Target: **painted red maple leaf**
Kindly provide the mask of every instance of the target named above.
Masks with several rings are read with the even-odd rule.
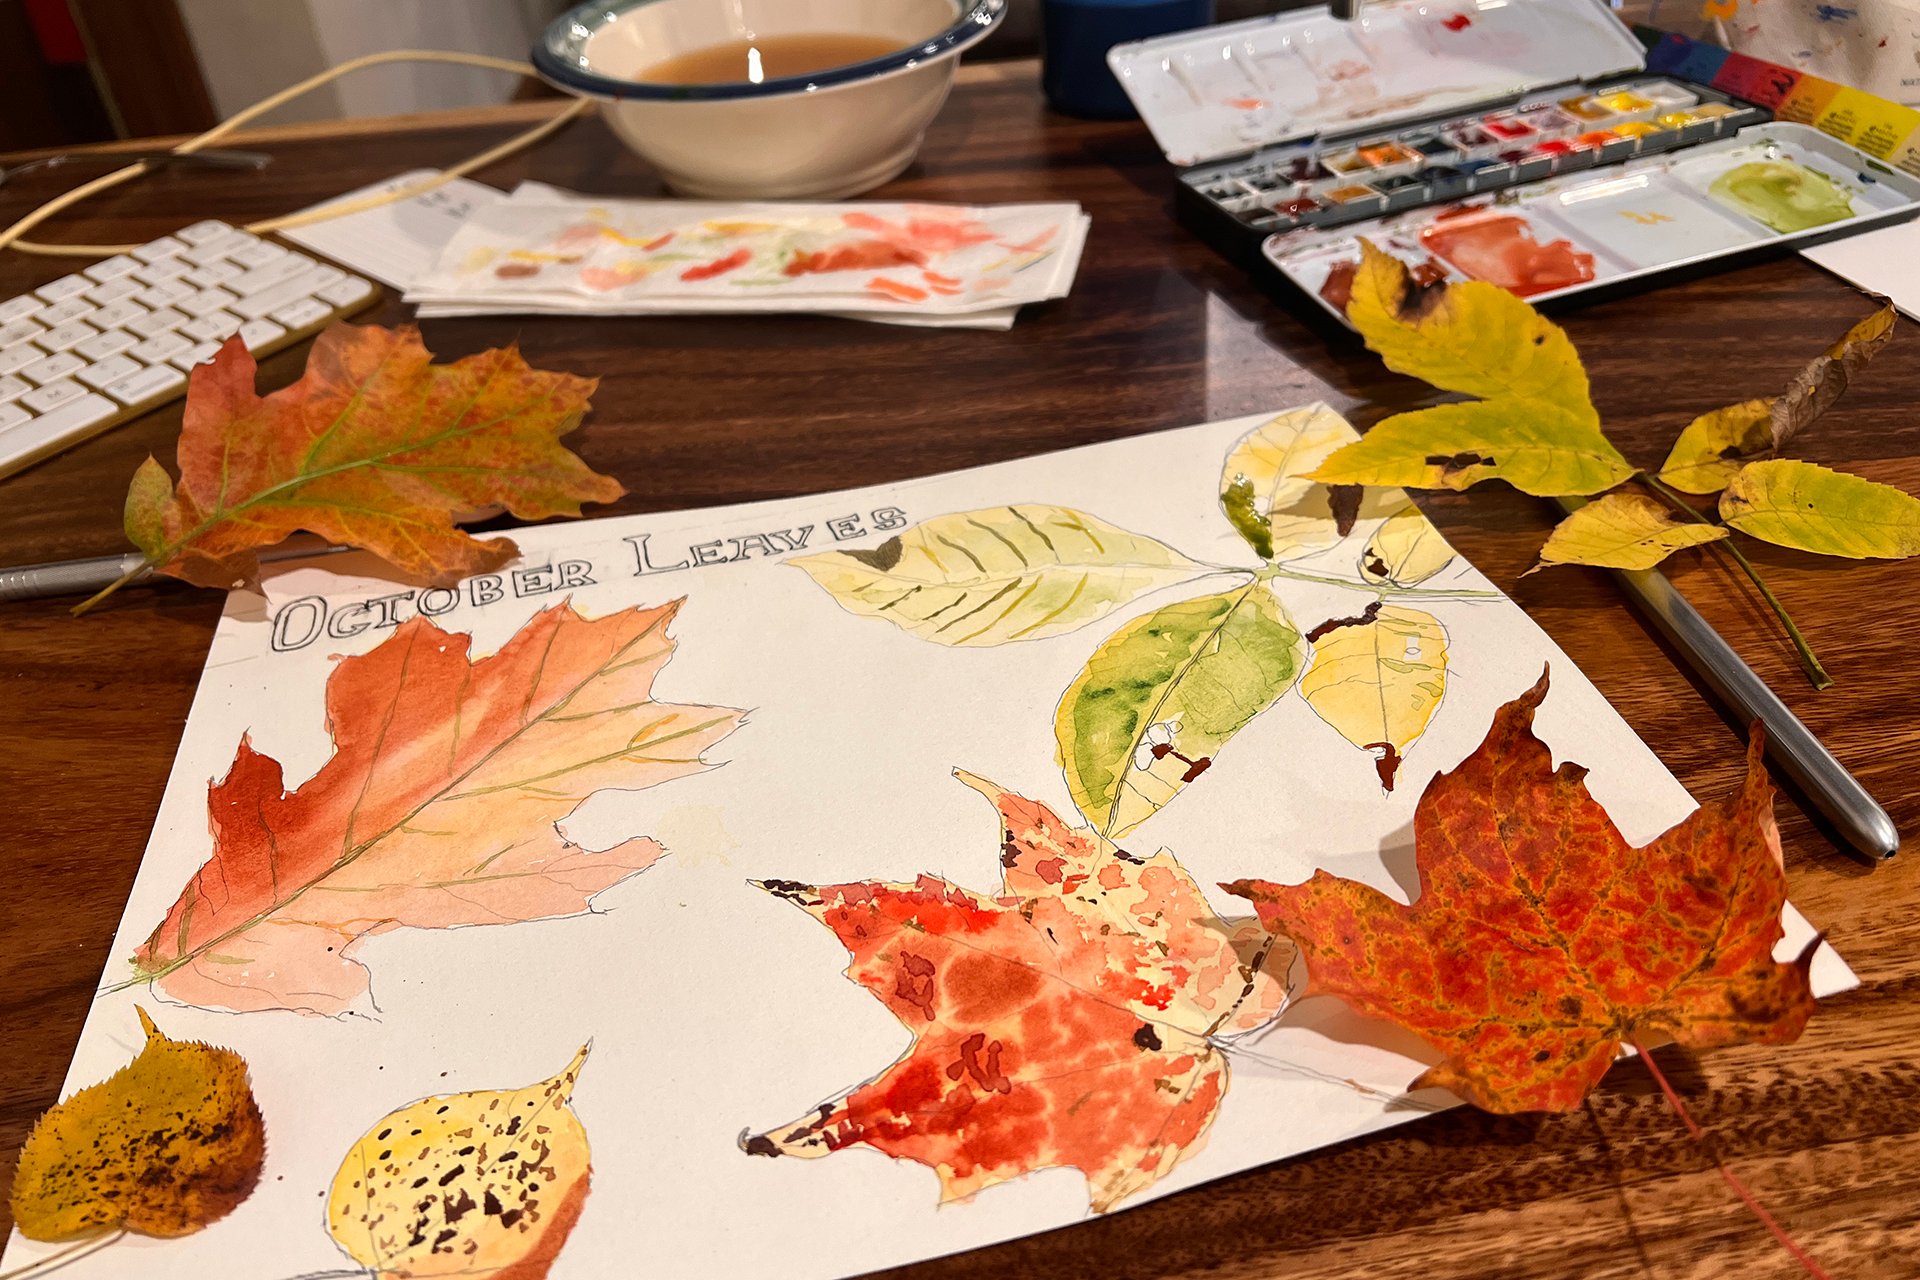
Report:
[[[1047,808],[965,773],[956,775],[996,805],[1002,824],[1003,888],[991,898],[924,874],[914,884],[762,885],[827,924],[853,954],[846,974],[877,996],[916,1037],[911,1050],[878,1077],[790,1123],[741,1140],[752,1155],[820,1157],[859,1143],[936,1170],[944,1201],[964,1200],[984,1188],[1046,1167],[1071,1166],[1084,1172],[1098,1213],[1153,1184],[1198,1149],[1228,1087],[1229,1065],[1215,1037],[1246,1031],[1269,1020],[1281,1005],[1292,947],[1248,920],[1236,928],[1215,916],[1198,887],[1169,851],[1143,860],[1109,846],[1105,854],[1091,831],[1069,827]]]
[[[1370,887],[1319,872],[1299,886],[1244,879],[1227,888],[1252,900],[1264,924],[1297,943],[1309,967],[1307,995],[1336,994],[1359,1012],[1406,1027],[1446,1056],[1410,1086],[1446,1088],[1489,1112],[1562,1111],[1578,1106],[1627,1043],[1670,1040],[1693,1047],[1793,1041],[1801,1032],[1814,1004],[1807,974],[1814,947],[1790,963],[1772,959],[1787,893],[1759,727],[1754,728],[1744,786],[1638,849],[1628,844],[1584,786],[1585,768],[1565,762],[1555,771],[1549,750],[1532,732],[1533,715],[1549,689],[1545,673],[1530,691],[1500,709],[1483,744],[1459,766],[1429,783],[1414,816],[1420,896],[1406,907]]]

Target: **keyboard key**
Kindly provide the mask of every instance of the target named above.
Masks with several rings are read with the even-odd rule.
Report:
[[[187,243],[172,236],[166,236],[133,250],[131,255],[145,263],[151,263],[188,248]]]
[[[0,325],[6,325],[32,314],[39,310],[44,304],[40,299],[31,295],[24,295],[0,305]]]
[[[131,275],[126,275],[100,285],[90,290],[83,296],[97,305],[106,305],[139,292],[146,285],[136,277]]]
[[[95,336],[98,331],[88,324],[76,320],[61,325],[35,337],[35,344],[51,352],[63,352]]]
[[[66,378],[48,383],[21,397],[18,402],[24,407],[37,413],[46,413],[62,405],[81,398],[88,394],[85,388],[78,383]]]
[[[87,362],[69,352],[64,352],[48,356],[32,364],[25,366],[18,371],[19,376],[37,385],[44,385],[63,379],[85,366]]]
[[[35,321],[50,327],[64,324],[72,320],[79,319],[95,310],[94,304],[85,297],[77,295],[43,308],[35,317]]]
[[[96,282],[82,275],[70,275],[54,281],[36,290],[37,295],[46,302],[58,302],[70,297],[83,293],[94,286]]]
[[[191,316],[198,317],[231,306],[236,300],[233,295],[220,288],[209,288],[179,300],[176,305],[182,311]]]
[[[309,278],[315,291],[346,279],[345,272],[326,264],[321,264],[314,269]]]
[[[141,262],[129,255],[121,254],[110,257],[84,269],[84,274],[99,282],[107,282],[129,274],[142,266]]]
[[[46,353],[27,342],[0,351],[0,376],[12,374],[45,358]]]
[[[303,273],[257,294],[240,299],[229,308],[248,319],[260,318],[306,298],[314,291],[310,288],[309,273]]]
[[[171,393],[185,384],[187,375],[177,369],[164,364],[143,369],[104,387],[105,393],[124,404],[132,405]]]
[[[132,274],[132,278],[150,284],[158,284],[163,281],[175,279],[194,269],[193,265],[178,257],[169,256],[153,261]]]
[[[28,411],[13,403],[0,403],[0,456],[4,456],[6,449],[5,442],[5,433],[8,428],[32,421],[34,417]]]
[[[216,220],[206,220],[194,224],[175,233],[178,239],[190,245],[198,245],[233,234],[235,230],[229,224]]]
[[[13,376],[0,376],[0,403],[11,402],[31,389],[31,385],[23,380]]]
[[[100,389],[140,371],[144,367],[129,355],[115,355],[79,370],[74,375],[78,380],[95,389]]]
[[[331,314],[331,307],[317,299],[308,297],[272,312],[270,318],[290,329],[302,328],[324,319]]]
[[[230,262],[222,260],[198,268],[185,276],[184,281],[199,288],[210,288],[224,283],[242,275],[242,268]]]
[[[187,297],[193,296],[197,290],[176,280],[171,280],[158,283],[136,295],[134,299],[144,306],[158,308],[170,306]]]
[[[182,313],[170,307],[161,307],[126,322],[125,327],[143,338],[151,338],[157,334],[178,328],[190,319]]]
[[[239,336],[250,352],[256,352],[264,346],[283,336],[287,332],[284,328],[269,320],[258,319],[247,322],[238,329]]]
[[[230,292],[242,297],[251,296],[315,268],[313,261],[300,255],[289,253],[229,281],[226,285]]]
[[[239,248],[245,243],[245,238],[236,235],[191,247],[181,256],[188,262],[196,266],[203,266],[223,258],[230,249]]]
[[[136,344],[138,340],[135,336],[122,330],[109,329],[75,347],[74,353],[90,362],[102,360],[126,350]]]
[[[146,309],[130,298],[124,298],[101,307],[88,321],[103,328],[128,327],[134,321],[150,314]]]
[[[220,341],[239,330],[242,323],[238,318],[224,311],[215,311],[194,319],[182,327],[181,333],[196,341]]]
[[[158,364],[172,360],[176,356],[192,348],[193,342],[176,332],[160,332],[129,349],[129,354],[148,364]]]
[[[191,347],[184,352],[169,359],[168,363],[181,371],[189,371],[195,366],[211,361],[220,349],[220,344],[212,342],[205,342]]]
[[[87,394],[78,399],[72,400],[38,418],[31,418],[0,432],[0,461],[10,461],[51,449],[64,439],[107,421],[119,412],[118,406],[103,396]]]
[[[290,251],[280,246],[264,241],[257,241],[253,244],[240,247],[230,251],[226,257],[246,268],[256,269],[280,258],[288,255]]]
[[[45,331],[45,327],[32,320],[22,319],[0,328],[0,351],[36,337]]]

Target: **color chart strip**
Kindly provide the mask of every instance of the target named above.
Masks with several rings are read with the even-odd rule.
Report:
[[[1920,177],[1920,111],[1805,73],[1678,35],[1666,35],[1650,49],[1646,69],[1706,85],[1772,110],[1777,119],[1811,125],[1902,171]]]

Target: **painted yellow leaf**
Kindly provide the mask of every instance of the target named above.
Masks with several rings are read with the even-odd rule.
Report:
[[[1255,582],[1231,591],[1172,604],[1127,623],[1100,645],[1063,697],[1056,714],[1056,745],[1072,799],[1099,833],[1113,840],[1123,837],[1209,768],[1214,756],[1232,736],[1289,690],[1300,672],[1302,637],[1270,590]]]
[[[1565,517],[1553,531],[1539,552],[1539,562],[1530,572],[1556,564],[1576,564],[1632,570],[1650,569],[1678,550],[1724,539],[1729,533],[1723,526],[1682,519],[1661,502],[1641,494],[1616,493],[1600,496]]]
[[[1301,693],[1318,716],[1356,746],[1372,752],[1383,788],[1391,792],[1406,751],[1422,734],[1444,696],[1447,664],[1447,634],[1438,619],[1422,611],[1375,602],[1359,616],[1328,621],[1308,634],[1314,646],[1313,658],[1300,682]]]
[[[1401,495],[1365,491],[1356,486],[1330,487],[1305,478],[1337,450],[1361,438],[1348,422],[1322,403],[1281,414],[1242,438],[1228,454],[1221,478],[1222,504],[1230,519],[1257,553],[1267,560],[1282,560],[1333,544],[1350,532],[1356,520],[1381,515],[1387,503]]]
[[[430,1277],[495,1277],[501,1280],[542,1280],[578,1220],[590,1189],[590,1154],[586,1131],[568,1101],[589,1049],[584,1046],[560,1074],[525,1088],[432,1096],[383,1117],[349,1150],[332,1182],[327,1214],[328,1228],[338,1246],[382,1280],[426,1280]]]
[[[53,1242],[114,1226],[163,1238],[189,1235],[230,1212],[252,1193],[265,1159],[265,1128],[248,1081],[247,1064],[234,1051],[197,1042],[174,1041],[160,1032],[144,1010],[136,1010],[147,1037],[140,1054],[105,1081],[80,1090],[41,1116],[21,1149],[9,1202],[16,1225],[30,1239]]]
[[[1626,481],[1635,470],[1604,436],[1589,394],[1587,376],[1567,335],[1519,298],[1496,286],[1479,282],[1414,286],[1403,263],[1363,242],[1363,261],[1356,274],[1348,317],[1390,369],[1478,399],[1394,415],[1373,426],[1361,441],[1341,449],[1310,475],[1323,483],[1463,490],[1482,480],[1501,479],[1536,497],[1596,493]]]
[[[1659,474],[1659,479],[1673,488],[1692,494],[1711,494],[1723,489],[1747,458],[1766,452],[1772,445],[1770,423],[1774,400],[1763,398],[1741,402],[1699,416],[1679,435]]]
[[[1772,404],[1770,419],[1772,446],[1777,450],[1825,413],[1845,392],[1852,378],[1892,339],[1896,318],[1895,308],[1889,303],[1851,328],[1841,339],[1799,373],[1785,393]]]
[[[1848,558],[1906,558],[1920,553],[1920,501],[1897,488],[1802,461],[1777,459],[1751,463],[1737,474],[1720,498],[1719,511],[1726,523],[1741,532],[1788,548]]]
[[[1371,582],[1411,586],[1428,579],[1452,562],[1456,553],[1434,526],[1416,506],[1409,503],[1388,517],[1373,534],[1362,554],[1359,567],[1361,576]]]
[[[793,560],[845,608],[858,615],[884,619],[925,640],[947,645],[983,647],[1062,634],[1087,624],[1140,595],[1196,576],[1202,568],[1167,546],[1078,511],[1055,506],[1021,505],[942,515],[916,525],[875,548],[828,551]]]

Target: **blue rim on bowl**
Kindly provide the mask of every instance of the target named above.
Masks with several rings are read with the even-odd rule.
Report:
[[[960,52],[984,37],[1002,18],[1007,0],[962,0],[959,20],[936,35],[880,57],[800,75],[753,82],[702,84],[657,84],[605,76],[589,69],[585,49],[593,35],[628,11],[660,0],[590,0],[551,22],[530,56],[536,71],[558,87],[586,96],[643,100],[715,100],[740,99],[822,89],[910,69],[922,61]]]

